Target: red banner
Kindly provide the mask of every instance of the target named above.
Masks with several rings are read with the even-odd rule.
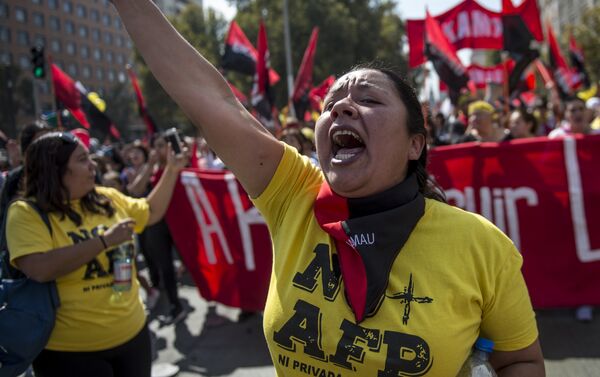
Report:
[[[600,185],[600,175],[596,174],[600,153],[600,136],[581,137],[551,140],[540,138],[502,143],[467,144],[440,148],[432,150],[430,168],[439,184],[444,188],[450,203],[474,212],[480,213],[492,221],[510,237],[522,253],[524,258],[523,272],[535,307],[577,306],[583,304],[600,305]]]
[[[596,173],[600,154],[600,135],[553,140],[539,138],[499,143],[467,144],[436,148],[431,151],[430,171],[445,190],[449,203],[483,215],[492,221],[511,238],[524,257],[523,272],[535,307],[573,307],[584,304],[600,305],[600,176]],[[271,270],[271,245],[266,226],[239,184],[230,172],[207,172],[186,168],[177,186],[166,217],[177,247],[202,296],[206,299],[249,310],[262,310],[265,301]]]
[[[475,85],[479,89],[485,89],[486,85],[488,82],[500,85],[504,82],[504,68],[502,64],[490,67],[485,67],[474,64],[467,66],[467,70],[470,79]]]
[[[503,24],[502,13],[491,11],[483,7],[474,0],[465,0],[453,8],[434,18],[440,25],[449,42],[458,50],[465,48],[482,49],[492,49],[499,50],[503,49]],[[424,63],[426,59],[424,55],[424,41],[425,25],[424,20],[407,20],[406,27],[409,45],[409,67],[415,67]],[[521,5],[513,10],[523,18],[535,39],[539,41],[544,40],[539,19],[539,11],[535,0],[525,0]]]
[[[186,169],[181,175],[174,192],[166,217],[173,239],[184,263],[192,276],[203,298],[209,301],[215,301],[231,306],[253,311],[263,310],[266,298],[271,270],[272,252],[269,234],[264,221],[252,204],[245,192],[231,173],[226,171],[201,171],[194,169]]]

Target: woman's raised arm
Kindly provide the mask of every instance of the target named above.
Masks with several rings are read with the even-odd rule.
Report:
[[[275,171],[283,153],[283,145],[278,141],[253,117],[248,113],[235,97],[221,74],[180,35],[150,0],[112,0],[130,36],[154,75],[166,91],[178,104],[192,121],[201,131],[210,146],[232,171],[252,197],[258,196],[266,187]]]

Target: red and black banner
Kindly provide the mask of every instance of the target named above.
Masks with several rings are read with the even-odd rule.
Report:
[[[467,87],[469,80],[469,76],[467,70],[462,64],[456,53],[456,49],[450,43],[442,31],[437,21],[427,12],[425,23],[425,54],[432,63],[441,81],[443,81],[449,89],[449,94],[453,103],[456,103],[461,89]]]
[[[549,47],[549,54],[550,66],[553,72],[554,80],[556,82],[558,91],[562,99],[568,98],[574,94],[574,91],[572,85],[572,73],[568,66],[566,61],[561,51],[553,31],[552,27],[549,23],[547,26],[547,35]]]
[[[314,58],[315,56],[319,29],[315,26],[311,33],[310,39],[306,49],[297,75],[295,80],[292,98],[296,115],[299,119],[303,119],[306,111],[308,110],[310,105],[309,92],[311,88],[313,78],[312,78]]]
[[[585,67],[584,55],[581,49],[578,45],[573,35],[570,35],[569,52],[571,64],[573,68],[574,78],[574,87],[577,89],[582,88],[582,89],[591,87],[591,81]]]
[[[269,73],[270,67],[270,58],[267,39],[266,30],[263,22],[260,22],[259,31],[257,44],[258,50],[255,78],[251,96],[251,100],[255,115],[266,128],[274,129],[273,114],[273,108],[274,102]]]

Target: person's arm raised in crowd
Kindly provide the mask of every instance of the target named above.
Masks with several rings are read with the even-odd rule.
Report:
[[[131,240],[135,223],[132,219],[125,219],[115,224],[103,233],[102,237],[95,237],[76,244],[47,251],[26,255],[15,259],[14,262],[18,269],[31,279],[40,282],[46,282],[54,280],[75,270],[92,260],[97,255],[104,250],[124,242]]]
[[[167,163],[162,175],[156,185],[147,197],[150,209],[150,215],[148,221],[148,225],[154,225],[162,219],[168,208],[174,188],[180,172],[186,165],[189,160],[189,152],[185,147],[182,154],[174,155],[170,143],[167,147],[168,158]]]
[[[154,166],[157,161],[157,154],[155,150],[151,150],[148,161],[144,165],[141,170],[129,184],[126,187],[128,194],[136,197],[140,197],[147,193],[148,186],[153,173]]]
[[[113,0],[124,24],[135,45],[154,75],[166,91],[178,104],[190,119],[201,131],[210,146],[239,180],[250,196],[255,197],[262,193],[274,174],[285,148],[253,117],[249,114],[234,96],[225,80],[215,67],[203,57],[178,33],[150,0]]]

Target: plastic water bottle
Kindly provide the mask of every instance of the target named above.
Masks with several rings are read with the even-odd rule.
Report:
[[[116,292],[126,292],[131,290],[132,284],[133,265],[135,245],[132,239],[120,245],[115,251],[113,258],[113,290]]]
[[[493,351],[494,342],[488,339],[479,337],[475,344],[471,354],[464,363],[456,377],[497,377],[497,374],[489,362],[490,355]]]

